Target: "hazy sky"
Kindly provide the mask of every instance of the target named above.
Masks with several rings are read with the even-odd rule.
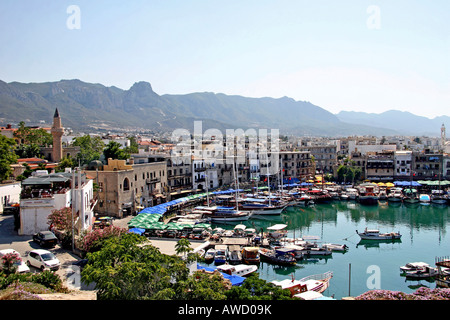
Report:
[[[299,100],[308,101],[334,113],[344,110],[362,111],[378,113],[392,109],[407,111],[432,118],[441,115],[450,115],[450,0],[370,0],[293,0],[289,1],[239,0],[182,0],[102,1],[58,0],[48,1],[0,0],[0,79],[7,82],[42,82],[74,79],[127,89],[139,81],[149,81],[157,94],[179,94],[205,91],[254,97],[279,97],[286,96]]]

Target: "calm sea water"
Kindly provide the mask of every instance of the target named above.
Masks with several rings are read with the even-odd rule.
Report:
[[[298,262],[296,266],[284,267],[261,263],[258,270],[260,278],[270,281],[291,278],[300,279],[310,275],[333,271],[333,277],[330,282],[330,286],[323,294],[327,296],[333,295],[337,299],[347,296],[357,296],[371,289],[393,290],[411,293],[421,286],[436,288],[434,281],[420,280],[410,280],[400,275],[399,267],[409,262],[422,261],[434,266],[435,257],[450,256],[450,238],[447,232],[450,227],[449,206],[393,204],[381,201],[378,206],[365,206],[353,201],[337,201],[329,204],[317,204],[313,207],[304,208],[296,207],[287,208],[281,216],[253,218],[243,223],[249,227],[263,228],[264,230],[275,223],[284,223],[288,225],[288,237],[315,236],[319,237],[318,243],[331,243],[346,244],[350,249],[345,253],[334,252],[327,258],[311,258]],[[372,229],[378,229],[382,232],[400,231],[402,237],[400,241],[377,242],[362,242],[355,230],[363,231],[365,227]],[[220,225],[221,227],[232,228],[233,226]]]

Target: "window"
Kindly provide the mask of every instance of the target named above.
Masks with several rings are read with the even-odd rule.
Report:
[[[125,191],[129,191],[130,187],[130,184],[128,178],[125,178],[123,182],[123,190]]]

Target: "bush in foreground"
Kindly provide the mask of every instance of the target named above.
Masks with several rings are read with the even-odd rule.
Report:
[[[422,287],[411,294],[407,294],[402,292],[397,291],[381,290],[372,290],[365,293],[355,298],[357,300],[450,300],[450,289],[446,289],[440,288],[433,289]]]

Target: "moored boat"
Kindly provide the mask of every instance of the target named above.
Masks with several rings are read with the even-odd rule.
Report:
[[[376,184],[370,183],[364,183],[359,186],[359,196],[358,198],[360,203],[364,205],[377,205],[378,203],[378,187]]]
[[[430,196],[427,194],[420,194],[419,196],[419,200],[420,204],[425,205],[429,205],[431,202]]]
[[[211,207],[203,206],[199,206],[194,209],[198,212],[199,210],[203,212],[205,217],[212,222],[226,222],[245,221],[249,219],[252,214],[252,211],[244,211],[236,210],[232,207],[225,207],[217,206]]]
[[[292,296],[305,292],[310,291],[321,293],[325,291],[329,287],[329,283],[333,275],[334,274],[330,271],[323,274],[312,275],[299,280],[291,279],[287,279],[279,281],[272,281],[271,283],[281,287],[282,289],[286,289],[290,290]]]
[[[408,263],[403,266],[400,267],[400,270],[404,273],[406,272],[418,270],[418,269],[423,268],[429,266],[429,264],[424,262],[410,262],[412,263]]]
[[[229,275],[235,275],[243,277],[247,276],[255,271],[259,268],[255,265],[249,265],[243,264],[233,265],[223,264],[225,265],[218,266],[216,269],[219,271]]]
[[[217,265],[223,264],[226,263],[227,258],[227,254],[228,248],[226,245],[217,245],[215,249],[214,264]]]
[[[396,240],[401,238],[401,236],[400,232],[380,233],[380,231],[375,229],[370,230],[366,227],[364,231],[365,232],[359,233],[357,229],[356,232],[360,237],[363,240]]]
[[[286,231],[287,225],[285,224],[277,224],[267,228],[268,232],[268,237],[272,239],[279,239],[286,236],[287,234],[287,229]]]
[[[403,202],[406,204],[418,204],[419,202],[419,197],[416,189],[405,189],[404,191],[404,195]]]
[[[347,201],[345,200],[349,200],[349,196],[346,192],[342,192],[340,195],[340,200]]]
[[[338,244],[326,243],[328,244],[323,244],[322,247],[332,251],[343,252],[347,251],[348,250],[348,246],[344,244],[342,245]]]
[[[216,250],[213,248],[211,248],[207,250],[204,257],[205,261],[205,262],[210,263],[213,261],[214,261],[215,254]]]
[[[402,202],[404,197],[401,188],[395,188],[391,190],[391,191],[387,196],[387,198],[388,202],[397,203],[398,203]]]
[[[328,248],[321,246],[316,245],[318,244],[307,242],[302,251],[303,255],[310,256],[328,256],[332,254],[332,250]]]
[[[331,195],[325,190],[317,189],[311,189],[313,190],[309,190],[308,193],[313,199],[314,203],[330,203],[333,199]]]
[[[406,277],[412,279],[425,279],[434,278],[438,273],[438,269],[429,266],[425,266],[417,269],[416,270],[408,271],[405,272]]]
[[[257,247],[244,247],[242,250],[242,259],[244,263],[249,264],[256,264],[260,263],[259,248]]]
[[[434,204],[441,205],[447,205],[447,199],[444,194],[442,190],[432,190],[432,193],[430,197],[430,202]]]
[[[245,211],[251,210],[255,215],[280,215],[287,206],[287,203],[282,202],[278,204],[272,204],[265,199],[251,198],[247,198],[244,202],[239,205],[239,209],[240,208]]]
[[[296,264],[296,261],[295,256],[292,249],[282,248],[275,249],[260,248],[259,251],[260,257],[262,261],[265,261],[273,264],[290,266]]]
[[[357,189],[353,188],[347,188],[346,191],[347,196],[348,194],[348,199],[351,200],[357,200],[359,196],[359,193]]]
[[[240,247],[239,245],[228,246],[228,262],[231,264],[238,264],[242,262],[242,256],[241,252]]]

